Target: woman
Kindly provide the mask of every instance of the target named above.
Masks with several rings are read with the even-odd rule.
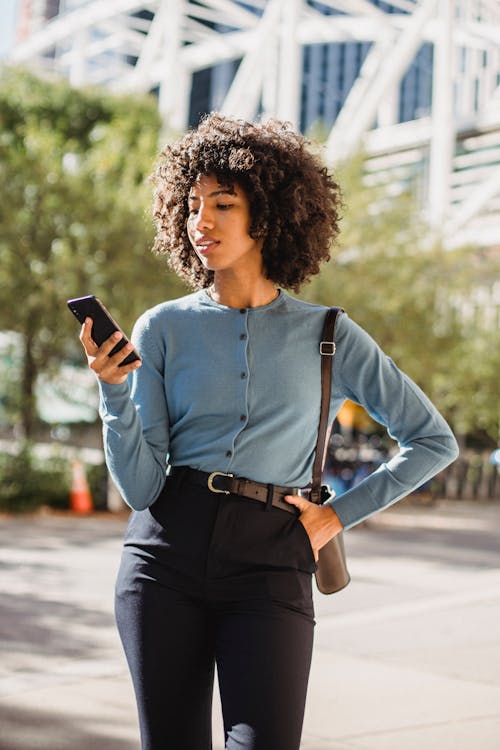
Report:
[[[330,413],[331,421],[347,397],[361,404],[398,439],[399,453],[356,487],[320,506],[309,502],[297,492],[310,482],[317,432],[320,397],[319,343],[326,308],[289,297],[281,288],[297,290],[327,259],[338,230],[340,200],[338,186],[300,136],[277,121],[256,125],[212,114],[174,145],[164,148],[155,173],[156,250],[168,255],[171,266],[198,291],[148,310],[137,322],[132,339],[143,361],[118,367],[133,345],[108,358],[119,334],[98,348],[91,339],[92,321],[87,319],[80,335],[90,366],[99,378],[107,464],[127,503],[134,509],[128,526],[116,593],[117,622],[133,678],[139,711],[143,750],[204,750],[211,747],[211,705],[215,663],[217,667],[227,749],[292,750],[299,748],[314,629],[311,580],[320,548],[343,528],[348,529],[421,485],[456,457],[456,443],[446,423],[421,391],[385,356],[373,340],[344,313],[338,321]],[[266,503],[251,498],[263,488]]]

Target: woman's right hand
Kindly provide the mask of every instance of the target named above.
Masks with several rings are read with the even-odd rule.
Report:
[[[82,326],[79,338],[85,351],[89,368],[93,371],[100,380],[109,384],[118,384],[122,383],[127,379],[127,375],[141,366],[141,362],[138,360],[119,368],[120,363],[134,350],[134,346],[129,342],[119,351],[109,358],[109,354],[123,336],[120,332],[116,332],[100,346],[95,343],[91,336],[93,322],[91,318],[87,318]]]

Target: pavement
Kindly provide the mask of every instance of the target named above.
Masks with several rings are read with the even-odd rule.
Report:
[[[406,500],[345,534],[352,583],[344,591],[329,597],[315,593],[317,627],[302,745],[303,750],[487,750],[500,750],[500,501],[470,503],[442,501],[430,506]],[[43,514],[34,516],[0,516],[0,750],[139,750],[136,710],[126,665],[114,625],[112,606],[114,585],[126,515],[96,514],[83,518],[68,514]],[[218,699],[214,703],[214,750],[224,748]]]

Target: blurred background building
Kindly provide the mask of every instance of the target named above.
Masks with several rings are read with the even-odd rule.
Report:
[[[368,156],[367,179],[373,183],[389,184],[394,194],[411,184],[431,225],[439,229],[449,247],[470,243],[485,247],[500,246],[500,3],[496,0],[252,0],[151,0],[146,3],[133,0],[18,0],[17,42],[10,53],[10,62],[29,66],[40,72],[64,75],[75,85],[103,84],[117,91],[155,91],[166,129],[179,131],[197,122],[202,113],[215,109],[249,119],[261,113],[287,119],[304,131],[314,128],[327,139],[327,154],[332,163],[349,157],[363,148]]]

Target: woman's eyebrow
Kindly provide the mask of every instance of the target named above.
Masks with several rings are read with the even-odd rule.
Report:
[[[225,188],[211,192],[208,196],[209,198],[214,197],[225,194],[233,196],[236,196],[237,194],[233,188]],[[189,195],[188,198],[190,200],[199,200],[199,197],[195,195]]]
[[[214,197],[218,195],[224,194],[228,194],[233,196],[237,195],[234,189],[229,187],[226,188],[223,188],[219,190],[213,192],[209,194],[209,197]]]

